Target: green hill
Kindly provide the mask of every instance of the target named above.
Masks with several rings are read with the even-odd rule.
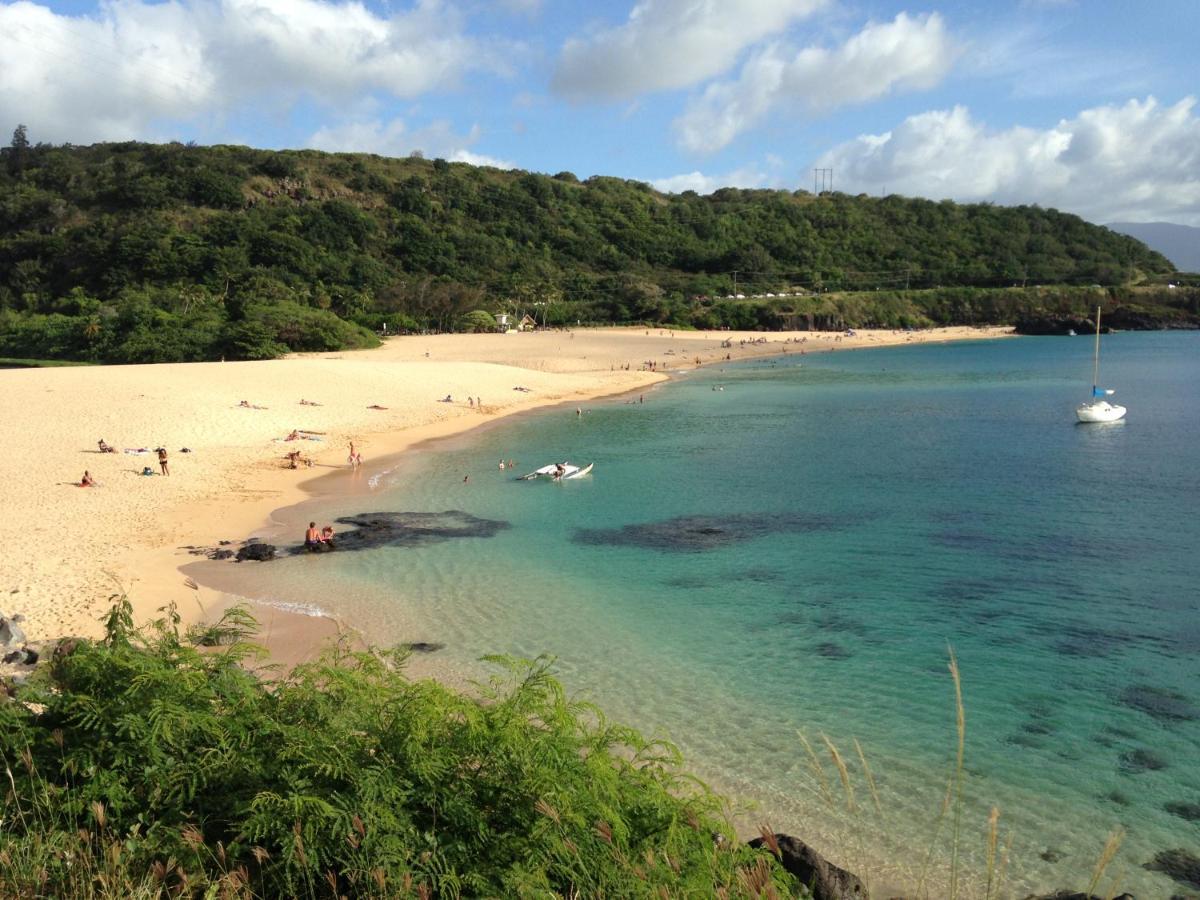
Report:
[[[683,326],[779,327],[784,324],[896,326],[990,319],[1009,321],[1040,302],[1036,295],[995,292],[1033,284],[1116,287],[1172,270],[1171,263],[1139,242],[1055,210],[799,192],[723,189],[709,196],[661,194],[641,182],[497,170],[435,160],[244,148],[124,143],[83,147],[25,146],[4,148],[0,187],[0,355],[47,359],[150,361],[269,357],[287,350],[318,350],[371,345],[376,330],[487,328],[488,316],[464,316],[472,310],[530,312],[541,322],[669,322]],[[830,292],[872,291],[848,304]]]

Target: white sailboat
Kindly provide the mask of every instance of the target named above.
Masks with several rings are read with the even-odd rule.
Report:
[[[1124,406],[1112,404],[1105,398],[1113,394],[1113,390],[1098,387],[1098,366],[1100,342],[1100,320],[1101,308],[1097,307],[1092,390],[1092,400],[1079,405],[1076,410],[1079,423],[1107,423],[1119,421],[1125,416],[1127,411]]]

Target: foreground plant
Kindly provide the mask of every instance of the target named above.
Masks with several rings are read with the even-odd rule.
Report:
[[[722,801],[682,771],[677,750],[607,722],[595,707],[570,701],[549,671],[549,661],[493,660],[501,670],[475,699],[402,675],[402,655],[333,648],[324,659],[270,679],[251,673],[242,663],[255,649],[244,640],[251,625],[240,612],[221,623],[220,634],[233,643],[202,653],[180,638],[178,618],[171,614],[141,631],[133,626],[130,604],[121,599],[109,617],[104,640],[66,643],[40,677],[0,705],[0,746],[7,784],[0,812],[0,897],[226,896],[230,897],[631,896],[794,896],[800,890],[769,854],[739,845],[721,814]]]

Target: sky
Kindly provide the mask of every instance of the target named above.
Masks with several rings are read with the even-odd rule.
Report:
[[[608,175],[648,182],[663,191],[709,193],[721,187],[816,189],[1053,207],[1096,221],[1165,221],[1200,226],[1200,54],[1200,0],[933,0],[913,4],[882,0],[366,0],[0,0],[0,136],[23,123],[32,142],[173,141],[423,156],[553,174]]]

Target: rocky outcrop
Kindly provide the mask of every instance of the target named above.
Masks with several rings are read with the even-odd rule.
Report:
[[[240,548],[237,552],[235,557],[237,562],[242,562],[247,560],[260,561],[267,561],[275,558],[276,554],[276,548],[272,545],[260,542],[251,542]]]
[[[1200,327],[1200,318],[1180,310],[1150,311],[1122,306],[1118,306],[1104,312],[1101,325],[1102,334],[1113,330],[1194,330]],[[1047,313],[1034,313],[1019,317],[1014,324],[1015,333],[1025,335],[1067,335],[1073,330],[1079,335],[1094,334],[1095,326],[1094,320],[1075,316]]]
[[[866,900],[868,893],[862,882],[854,875],[830,863],[801,840],[786,834],[775,834],[773,844],[764,837],[756,838],[749,842],[750,847],[759,848],[766,846],[773,852],[778,848],[778,857],[784,869],[795,877],[810,890],[813,900]]]
[[[1069,316],[1046,314],[1032,314],[1018,318],[1014,325],[1015,333],[1023,335],[1068,335],[1072,330],[1079,334],[1094,333],[1094,322],[1086,319]],[[1102,333],[1108,333],[1108,324],[1102,323]]]
[[[18,623],[23,617],[16,615],[9,617],[0,613],[0,647],[10,648],[24,644],[27,639],[25,634]]]

